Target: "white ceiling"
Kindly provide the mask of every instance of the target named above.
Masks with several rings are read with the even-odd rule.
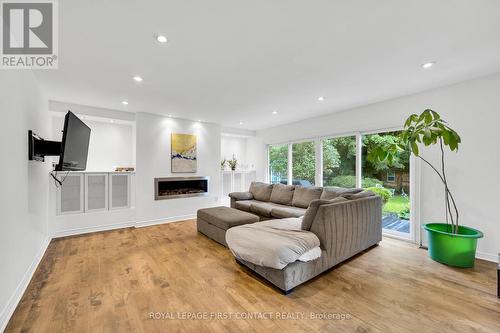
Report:
[[[500,71],[500,0],[339,0],[254,0],[198,0],[166,1],[83,0],[77,1],[59,1],[60,23],[59,70],[37,71],[37,76],[49,99],[134,112],[139,111],[172,115],[176,117],[214,122],[227,126],[256,130],[400,96]],[[170,42],[161,46],[152,38],[155,33],[165,34]],[[437,65],[426,71],[419,66],[426,61],[437,61]],[[141,75],[145,80],[139,84],[132,80],[132,75]],[[128,107],[120,104],[123,99],[130,101]],[[325,96],[325,101],[318,103],[317,96]],[[272,110],[278,110],[278,115],[271,115]]]

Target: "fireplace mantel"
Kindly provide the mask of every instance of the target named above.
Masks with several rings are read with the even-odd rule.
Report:
[[[159,200],[181,198],[200,196],[207,196],[209,192],[209,177],[165,177],[163,178],[155,178],[155,200]]]

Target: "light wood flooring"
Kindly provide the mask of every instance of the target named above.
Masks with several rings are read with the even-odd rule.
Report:
[[[195,220],[137,229],[132,228],[53,240],[50,245],[35,275],[9,323],[5,332],[261,332],[500,332],[500,301],[496,297],[496,264],[478,260],[475,269],[456,269],[444,266],[429,259],[426,251],[419,249],[414,245],[387,238],[379,245],[295,289],[293,293],[285,296],[236,263],[227,249],[196,232]],[[310,313],[331,315],[344,314],[346,319],[314,319]],[[192,315],[222,316],[218,319],[185,319]],[[264,318],[246,320],[242,317],[259,314]],[[152,313],[156,316],[166,316],[162,319],[150,319]]]

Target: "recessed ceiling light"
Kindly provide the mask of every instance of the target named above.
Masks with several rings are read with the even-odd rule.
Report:
[[[137,82],[142,82],[143,80],[144,79],[140,76],[135,76],[134,75],[133,80]]]
[[[114,120],[112,119],[111,118],[110,123],[114,123]]]
[[[272,111],[272,114],[275,115],[279,112],[276,111]]]
[[[322,96],[320,96],[320,98],[319,96],[317,100],[319,101],[323,101],[326,99]]]
[[[244,124],[241,120],[239,123],[239,125],[243,125]]]
[[[160,43],[166,43],[167,41],[167,40],[166,36],[162,35],[156,35],[156,40]]]
[[[422,68],[427,69],[432,67],[435,63],[434,61],[430,62],[427,62],[421,65]]]
[[[121,102],[123,105],[128,105],[129,104],[128,101],[124,100]]]
[[[167,116],[170,118],[172,118],[172,115],[170,114]]]

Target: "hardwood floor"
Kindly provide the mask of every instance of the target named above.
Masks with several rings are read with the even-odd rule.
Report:
[[[475,269],[455,269],[438,264],[428,259],[426,251],[418,249],[413,245],[386,238],[380,245],[366,252],[295,289],[292,294],[285,296],[257,278],[235,262],[228,250],[196,232],[194,220],[138,229],[126,229],[53,240],[5,332],[230,332],[283,331],[318,332],[500,332],[500,301],[496,297],[496,264],[478,260]],[[181,319],[175,316],[203,315],[195,312],[231,317],[231,319]],[[310,313],[325,314],[348,314],[348,319],[315,319],[310,317]],[[259,312],[271,319],[241,319]],[[277,312],[295,316],[286,320],[276,317]],[[176,318],[150,319],[151,313]]]

